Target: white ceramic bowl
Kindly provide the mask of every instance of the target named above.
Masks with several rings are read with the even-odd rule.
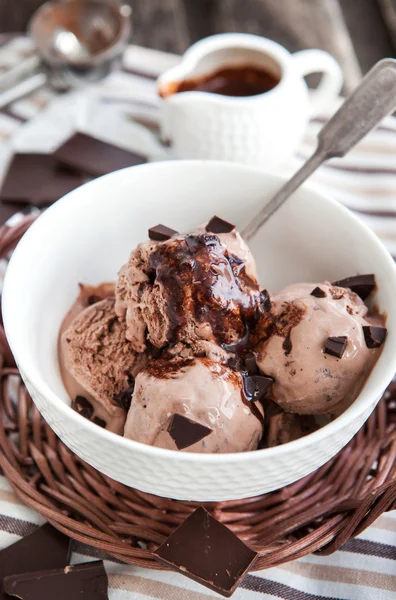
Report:
[[[388,336],[379,360],[361,393],[349,410],[326,427],[297,441],[279,447],[246,453],[204,455],[171,451],[152,447],[117,436],[91,423],[72,410],[60,377],[57,358],[57,336],[61,320],[77,294],[77,282],[97,283],[115,279],[119,268],[127,259],[132,248],[146,237],[148,227],[161,222],[181,231],[191,228],[217,214],[241,227],[282,183],[282,179],[251,168],[224,163],[182,161],[150,164],[116,172],[80,187],[48,209],[27,232],[15,251],[7,271],[3,295],[4,322],[9,342],[24,380],[38,408],[59,437],[77,454],[103,473],[125,484],[154,494],[181,499],[202,501],[234,499],[257,495],[286,485],[304,476],[324,463],[346,444],[367,419],[396,370],[396,268],[391,258],[376,237],[348,211],[334,201],[308,188],[303,188],[276,213],[251,243],[262,284],[274,291],[291,282],[331,280],[361,272],[375,272],[379,288],[372,301],[388,314]]]

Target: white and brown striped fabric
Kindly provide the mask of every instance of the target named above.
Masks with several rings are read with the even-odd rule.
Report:
[[[147,155],[152,160],[172,158],[159,143],[155,132],[158,109],[154,80],[164,69],[177,63],[178,57],[132,46],[126,52],[123,71],[112,75],[104,82],[85,91],[58,97],[49,89],[44,88],[0,110],[0,176],[13,150],[50,152],[77,128]],[[288,600],[320,600],[325,598],[336,600],[390,600],[396,598],[396,512],[383,516],[358,538],[347,543],[342,550],[329,557],[309,556],[279,567],[248,575],[234,596],[235,600],[266,600],[277,598]],[[352,210],[377,233],[391,253],[396,257],[396,119],[390,117],[342,161],[334,160],[321,168],[312,181]],[[111,600],[206,600],[220,596],[175,573],[159,572],[105,561],[109,576]],[[34,529],[42,521],[38,514],[22,505],[12,492],[5,478],[0,477],[0,548],[7,546]],[[30,43],[24,38],[15,38],[0,49],[0,74],[32,51]],[[302,147],[294,160],[284,167],[283,172],[292,172],[313,150],[317,133],[323,121],[318,119],[311,123]],[[99,555],[90,548],[75,545],[74,560],[80,561]]]

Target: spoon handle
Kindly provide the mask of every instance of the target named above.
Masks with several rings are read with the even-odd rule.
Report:
[[[396,59],[385,59],[380,61],[372,68],[359,85],[322,129],[319,134],[317,148],[314,153],[294,175],[275,195],[271,200],[245,228],[242,232],[243,237],[247,240],[251,239],[268,219],[307,178],[326,160],[335,157],[342,157],[351,149],[387,115],[396,107]]]

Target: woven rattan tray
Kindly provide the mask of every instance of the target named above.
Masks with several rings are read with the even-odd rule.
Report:
[[[0,465],[16,493],[24,503],[38,511],[57,528],[76,540],[94,547],[124,562],[157,569],[167,568],[155,562],[151,552],[196,507],[197,503],[176,501],[153,496],[128,488],[102,475],[72,453],[54,434],[34,406],[22,382],[10,352],[2,326],[0,326]],[[359,534],[384,512],[396,508],[396,383],[392,383],[366,424],[346,447],[333,459],[314,473],[287,487],[269,494],[244,500],[205,504],[216,518],[226,524],[253,548],[261,553],[254,566],[255,570],[271,567],[303,556],[311,552],[330,554],[351,538]],[[34,218],[28,217],[14,227],[3,226],[0,230],[0,257],[6,258]]]

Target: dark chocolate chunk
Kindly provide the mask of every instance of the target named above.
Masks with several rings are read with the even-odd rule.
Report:
[[[119,147],[82,133],[75,133],[72,137],[67,140],[63,145],[54,152],[53,156],[62,163],[71,167],[87,173],[93,176],[101,176],[126,167],[142,164],[146,162],[145,158],[130,151],[125,150]]]
[[[130,387],[123,391],[119,393],[114,395],[114,400],[117,405],[118,406],[126,410],[128,410],[129,409],[131,404],[132,396],[134,389],[134,384],[130,386]]]
[[[203,237],[190,235],[185,237],[185,242],[190,253],[193,255],[197,253],[198,249],[204,245],[204,240],[201,238]]]
[[[227,527],[212,517],[203,507],[199,507],[173,532],[153,554],[158,561],[173,568],[182,574],[226,597],[230,597],[245,575],[254,563],[259,554],[252,550]]]
[[[106,427],[106,422],[102,419],[97,416],[95,416],[92,420],[92,422],[101,427],[104,428]]]
[[[94,409],[92,405],[85,397],[81,396],[76,396],[72,405],[73,409],[87,419],[91,419],[94,413]]]
[[[268,291],[264,289],[260,292],[259,303],[260,309],[262,313],[270,312],[271,308],[271,302],[270,297]]]
[[[369,349],[381,347],[384,342],[387,334],[387,329],[382,327],[370,326],[363,326],[363,329],[366,345]]]
[[[258,373],[258,369],[255,355],[251,352],[245,355],[243,359],[243,363],[246,370],[250,375],[253,375]]]
[[[323,351],[328,354],[329,354],[338,358],[342,358],[347,345],[347,336],[338,336],[334,337],[330,337],[326,340]]]
[[[4,578],[10,575],[15,575],[42,568],[47,569],[62,568],[69,564],[71,547],[71,540],[50,525],[46,524],[24,538],[0,551],[0,600],[5,600],[4,589],[3,584]]]
[[[168,427],[168,431],[170,435],[175,442],[176,446],[180,450],[190,446],[196,443],[210,434],[213,430],[208,427],[192,420],[175,412],[171,418]]]
[[[243,388],[243,392],[245,397],[249,402],[258,400],[265,396],[273,382],[273,378],[262,375],[243,375],[242,380]]]
[[[235,229],[235,225],[232,224],[216,216],[214,216],[208,223],[205,228],[207,231],[215,234],[228,233]]]
[[[24,153],[16,153],[10,164],[0,191],[1,202],[20,205],[33,204],[37,206],[48,206],[83,183],[84,179],[80,173],[68,171],[59,168],[53,156],[46,154]]]
[[[323,290],[318,286],[314,288],[314,290],[309,294],[317,298],[322,298],[326,297],[326,294],[324,290]]]
[[[157,241],[165,241],[169,239],[174,235],[178,233],[177,231],[167,227],[161,224],[156,226],[149,229],[148,234],[150,240]]]
[[[353,276],[340,280],[333,282],[333,285],[345,288],[349,288],[359,296],[364,301],[369,295],[376,287],[375,275],[371,274],[365,274],[361,275]]]
[[[30,572],[6,577],[4,581],[4,588],[7,594],[25,600],[76,600],[80,598],[86,600],[108,600],[108,581],[106,572],[103,565],[103,560],[75,565],[67,566],[57,569],[52,569]]]

